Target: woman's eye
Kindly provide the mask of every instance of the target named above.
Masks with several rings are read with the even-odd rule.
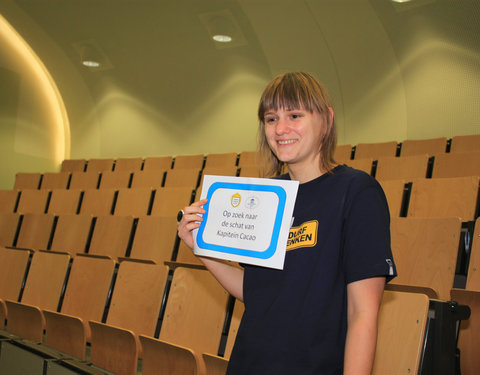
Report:
[[[275,121],[276,119],[277,118],[269,117],[271,118],[266,118],[265,121],[267,123],[271,123]]]

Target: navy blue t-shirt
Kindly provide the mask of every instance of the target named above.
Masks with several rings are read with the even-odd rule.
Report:
[[[306,183],[300,184],[294,210],[294,220],[288,240],[286,257],[283,271],[246,264],[244,276],[244,294],[245,310],[230,360],[227,375],[233,375],[306,374],[325,375],[342,374],[347,324],[347,294],[346,287],[348,283],[375,276],[386,276],[388,281],[396,275],[390,245],[390,217],[385,196],[379,184],[369,174],[344,166],[337,166],[333,171]],[[281,178],[290,178],[287,174]]]

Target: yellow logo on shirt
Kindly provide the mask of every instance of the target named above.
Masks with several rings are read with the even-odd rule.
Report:
[[[312,247],[316,245],[317,239],[318,221],[314,220],[315,221],[309,221],[304,223],[300,226],[290,228],[289,235],[287,243],[287,251],[293,250],[302,247]]]

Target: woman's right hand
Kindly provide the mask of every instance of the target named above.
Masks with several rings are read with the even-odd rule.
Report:
[[[177,224],[178,236],[184,241],[186,245],[193,249],[193,240],[192,231],[197,228],[199,228],[203,219],[201,215],[207,212],[203,209],[203,205],[207,204],[208,199],[204,199],[194,203],[189,206],[183,208],[183,215],[181,220]]]

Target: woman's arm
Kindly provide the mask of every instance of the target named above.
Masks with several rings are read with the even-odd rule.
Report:
[[[244,273],[243,269],[238,268],[218,260],[211,258],[198,256],[199,258],[206,267],[225,289],[236,298],[243,301],[243,279]],[[191,205],[183,209],[184,213],[181,221],[177,224],[178,234],[188,247],[193,248],[193,240],[192,231],[200,226],[202,219],[200,215],[206,212],[203,208],[203,205],[207,203],[207,198],[194,203]]]
[[[377,321],[378,313],[385,285],[385,277],[374,277],[350,283],[347,286],[348,312],[348,325],[345,349],[344,368],[344,375],[370,375],[373,367],[376,346],[377,334]]]

